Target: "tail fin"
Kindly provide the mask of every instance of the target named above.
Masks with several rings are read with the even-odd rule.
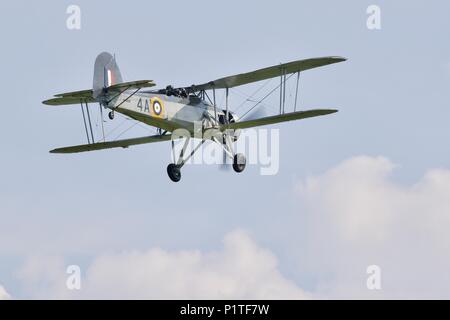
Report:
[[[94,68],[93,89],[64,93],[55,95],[55,97],[45,101],[43,101],[43,104],[50,105],[66,105],[79,104],[80,102],[91,103],[98,102],[102,104],[106,102],[109,103],[108,98],[112,95],[117,97],[117,93],[121,93],[129,89],[138,90],[155,86],[155,83],[151,80],[141,80],[128,82],[124,83],[118,66],[113,56],[106,52],[102,52],[96,59]],[[108,90],[103,90],[108,87]]]
[[[107,52],[103,52],[97,56],[95,63],[94,69],[93,88],[93,96],[95,99],[102,94],[104,88],[109,87],[113,85],[118,84],[123,82],[122,77],[114,56]]]

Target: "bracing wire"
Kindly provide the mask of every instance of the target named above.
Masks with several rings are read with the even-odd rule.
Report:
[[[103,114],[103,110],[101,104],[99,104],[100,114],[101,118],[100,122],[101,120],[101,126],[103,138],[104,143],[106,141],[105,138],[104,122]]]
[[[244,104],[248,102],[259,92],[270,83],[273,79],[269,79],[261,86],[249,96],[245,94],[246,98],[234,111],[235,112],[237,112]],[[241,91],[236,88],[233,89],[238,92]]]
[[[116,140],[122,136],[124,134],[133,128],[137,125],[138,125],[139,122],[135,122],[134,124],[122,132],[117,136],[116,136],[114,140]]]
[[[241,116],[241,120],[243,118],[251,111],[257,106],[261,104],[262,102],[263,101],[279,88],[281,87],[281,84],[280,84],[277,86],[267,94],[259,101],[252,107],[246,112]],[[285,82],[291,78],[294,73],[292,73],[287,77]]]
[[[135,127],[138,126],[143,129],[150,133],[155,134],[155,131],[139,122],[133,119],[120,114],[121,113],[116,113],[123,118],[123,121],[117,126],[109,132],[106,135],[106,137],[110,136],[114,132],[116,131],[128,121],[136,121],[131,126],[124,130],[113,139],[113,141],[116,140],[130,130]]]

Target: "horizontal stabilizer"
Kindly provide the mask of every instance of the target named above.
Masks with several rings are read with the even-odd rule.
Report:
[[[82,102],[93,103],[98,101],[93,96],[93,90],[84,90],[59,94],[54,96],[56,97],[42,102],[43,104],[55,106],[62,105],[66,105],[79,104]],[[128,90],[132,89],[136,89],[152,87],[156,85],[152,80],[140,80],[136,81],[115,84],[106,88],[105,91],[110,92],[119,92]]]
[[[93,94],[92,90],[84,90],[80,91],[58,94],[54,96],[56,97],[42,102],[43,104],[55,106],[62,105],[66,105],[79,104],[82,102],[80,101],[91,103],[97,101],[93,98]]]
[[[139,80],[137,81],[125,82],[116,84],[108,87],[105,89],[108,91],[120,91],[132,89],[136,89],[152,87],[156,86],[156,84],[151,80]]]
[[[171,134],[165,135],[156,135],[144,137],[135,138],[105,142],[67,147],[55,149],[50,151],[50,153],[58,153],[62,154],[75,153],[100,150],[120,147],[125,148],[133,145],[137,145],[151,143],[167,141],[171,140]]]
[[[272,124],[290,121],[320,116],[331,114],[336,112],[339,110],[329,109],[317,109],[313,110],[301,111],[272,116],[251,120],[232,123],[221,126],[224,130],[229,129],[242,129]]]
[[[53,95],[56,97],[64,97],[83,98],[92,98],[93,91],[91,90],[80,90],[82,91],[78,91],[72,92],[59,94]]]

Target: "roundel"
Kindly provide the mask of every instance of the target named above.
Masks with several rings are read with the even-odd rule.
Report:
[[[160,116],[162,114],[163,108],[162,102],[158,99],[154,99],[152,102],[152,107],[153,111],[156,116]]]

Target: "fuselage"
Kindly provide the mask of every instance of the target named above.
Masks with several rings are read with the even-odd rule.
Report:
[[[111,109],[128,116],[138,121],[160,128],[165,131],[172,132],[177,129],[185,129],[194,135],[212,128],[217,128],[222,124],[226,124],[226,112],[210,104],[196,96],[181,97],[177,96],[168,96],[164,94],[154,93],[137,93],[132,96],[133,90],[124,92],[104,106]],[[230,122],[237,121],[237,116],[229,111],[228,120]]]

